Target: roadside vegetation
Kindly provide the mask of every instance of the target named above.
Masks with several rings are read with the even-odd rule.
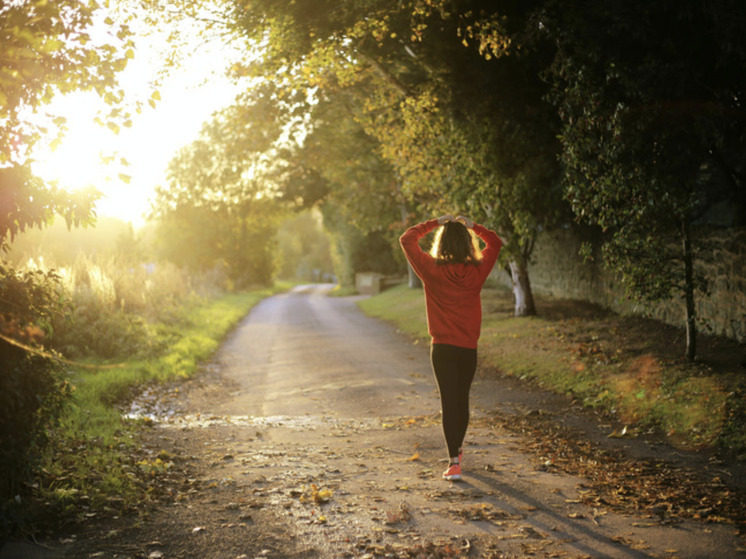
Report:
[[[271,288],[261,288],[239,293],[228,293],[209,298],[195,299],[178,310],[178,315],[172,322],[155,324],[153,340],[157,349],[147,356],[138,356],[114,364],[88,359],[89,367],[70,367],[70,381],[75,388],[72,399],[63,412],[51,444],[42,455],[36,497],[47,513],[72,521],[95,511],[105,509],[124,511],[141,507],[148,500],[141,480],[154,473],[167,471],[168,461],[160,457],[142,458],[137,451],[138,427],[144,419],[127,419],[122,410],[145,386],[191,377],[198,371],[200,363],[210,357],[226,334],[258,301],[284,287],[279,284]]]
[[[512,293],[498,288],[485,288],[483,295],[483,324],[480,342],[480,361],[483,369],[532,381],[552,391],[570,395],[585,406],[600,410],[616,417],[626,427],[609,433],[609,437],[632,437],[652,429],[665,434],[674,445],[689,449],[712,448],[742,460],[746,458],[746,407],[744,400],[746,385],[743,375],[743,347],[735,342],[716,338],[703,338],[700,359],[692,364],[682,358],[680,330],[638,317],[623,317],[587,303],[537,297],[539,315],[530,317],[514,317]],[[359,301],[359,305],[367,314],[392,322],[403,332],[425,344],[428,340],[422,290],[398,286],[373,297]]]
[[[141,235],[104,221],[102,229],[70,232],[58,227],[26,234],[17,239],[10,254],[18,261],[16,268],[0,267],[0,354],[4,369],[0,381],[0,407],[3,447],[0,452],[3,475],[0,508],[0,533],[36,532],[41,525],[79,520],[109,511],[112,515],[137,508],[149,500],[143,479],[168,468],[162,457],[143,458],[138,451],[138,419],[125,418],[123,410],[139,392],[149,386],[192,376],[214,351],[233,326],[262,298],[288,287],[290,282],[275,282],[237,290],[231,289],[231,278],[218,267],[197,273],[163,260],[149,262],[142,256]],[[106,239],[109,233],[109,249],[88,246],[89,241]],[[67,239],[57,247],[49,239]]]

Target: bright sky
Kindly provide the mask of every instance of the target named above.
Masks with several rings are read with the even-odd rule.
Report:
[[[118,217],[132,223],[136,227],[142,225],[156,185],[165,184],[165,171],[169,161],[178,149],[195,139],[202,125],[214,111],[230,104],[238,91],[237,86],[229,82],[223,75],[230,58],[218,45],[197,47],[179,69],[173,71],[158,88],[161,98],[154,109],[147,104],[151,91],[151,84],[159,69],[158,49],[153,49],[149,39],[141,39],[138,44],[135,60],[131,60],[119,81],[127,94],[146,103],[141,115],[133,112],[133,127],[123,129],[117,134],[95,123],[93,119],[104,105],[95,93],[77,93],[55,100],[48,110],[66,117],[69,130],[60,146],[54,151],[39,149],[33,170],[42,178],[59,181],[60,186],[70,190],[93,185],[106,196],[97,203],[97,215]],[[118,164],[104,165],[100,155],[110,155],[115,152],[131,164],[127,169]],[[129,185],[118,178],[119,172],[132,176]]]

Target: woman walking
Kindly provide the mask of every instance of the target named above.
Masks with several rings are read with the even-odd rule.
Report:
[[[439,218],[426,221],[409,228],[400,238],[400,243],[409,263],[424,285],[428,330],[432,340],[430,357],[441,400],[443,430],[450,460],[449,467],[443,474],[444,480],[455,481],[460,479],[463,456],[462,446],[469,420],[469,394],[477,363],[477,345],[481,328],[481,289],[498,256],[502,242],[496,233],[462,216],[445,215]],[[419,240],[438,228],[430,254],[420,249]],[[485,242],[485,248],[480,251],[478,238]]]

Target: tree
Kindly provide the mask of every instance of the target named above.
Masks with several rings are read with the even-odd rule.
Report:
[[[561,206],[555,161],[557,120],[542,101],[543,85],[534,71],[544,52],[526,52],[519,63],[506,60],[514,33],[507,29],[499,10],[512,10],[520,31],[528,11],[511,1],[494,6],[478,2],[371,2],[325,6],[306,1],[289,3],[267,0],[237,5],[230,18],[238,29],[257,41],[266,37],[267,50],[258,71],[269,77],[282,71],[296,88],[317,88],[321,91],[343,91],[354,99],[355,117],[368,136],[376,140],[378,153],[396,171],[401,195],[416,212],[464,211],[500,230],[509,240],[505,253],[510,256],[516,289],[517,314],[529,314],[534,311],[526,267],[538,226],[551,224]]]
[[[164,234],[161,241],[165,254],[174,261],[199,270],[206,270],[218,264],[224,265],[234,285],[266,284],[272,281],[275,267],[273,245],[275,229],[280,214],[276,188],[272,179],[278,172],[274,148],[289,131],[281,119],[275,118],[279,106],[269,105],[258,89],[251,98],[247,94],[237,99],[236,103],[216,113],[203,127],[199,139],[182,149],[169,165],[167,186],[157,189],[151,217],[162,222]],[[273,85],[268,83],[265,88],[272,89]]]
[[[309,120],[309,132],[302,144],[286,155],[294,167],[302,167],[307,174],[320,177],[326,185],[321,208],[325,228],[333,238],[337,277],[342,285],[353,285],[356,272],[371,271],[388,274],[396,272],[398,249],[396,238],[400,232],[390,226],[401,219],[402,198],[399,190],[397,177],[390,165],[380,156],[376,140],[367,135],[345,103],[328,99],[328,93],[314,107]]]
[[[106,33],[93,35],[94,23],[100,12],[96,1],[87,4],[72,0],[62,0],[57,2],[8,2],[0,6],[0,41],[3,46],[0,58],[0,212],[0,246],[7,251],[7,241],[28,227],[42,227],[57,213],[63,215],[70,226],[90,223],[94,215],[94,204],[99,194],[92,190],[71,194],[53,185],[44,184],[30,172],[30,158],[34,145],[45,135],[65,133],[65,118],[49,115],[47,125],[32,117],[56,96],[73,91],[93,90],[112,108],[105,118],[108,125],[113,128],[128,124],[129,119],[122,107],[124,92],[117,87],[116,76],[134,55],[130,29],[125,25],[118,25],[108,18],[103,22]]]
[[[542,17],[549,36],[557,43],[557,56],[550,72],[554,82],[553,96],[563,120],[562,161],[565,167],[567,196],[578,218],[601,227],[607,235],[603,250],[605,262],[619,272],[630,296],[649,301],[667,299],[680,292],[685,302],[687,334],[686,358],[693,360],[696,353],[695,292],[705,284],[694,272],[696,249],[691,227],[716,203],[727,200],[744,210],[744,171],[746,167],[746,123],[741,101],[746,85],[742,70],[746,61],[746,44],[742,34],[735,32],[733,21],[744,21],[746,10],[741,4],[725,0],[721,2],[649,2],[601,3],[574,6],[552,1]]]
[[[53,319],[63,311],[58,286],[57,273],[40,271],[20,272],[0,261],[0,360],[2,367],[0,378],[0,436],[3,443],[0,449],[0,464],[3,474],[0,484],[0,533],[5,535],[15,529],[22,518],[18,511],[20,507],[15,498],[28,490],[24,486],[36,468],[51,429],[56,425],[64,405],[71,392],[65,369],[58,361],[50,358],[50,351],[39,354],[28,351],[29,346],[38,348],[50,332]]]
[[[46,226],[55,214],[61,214],[70,226],[86,225],[95,217],[94,204],[99,195],[94,191],[69,193],[55,185],[46,184],[32,173],[30,159],[35,145],[44,136],[64,133],[64,118],[39,114],[55,96],[78,90],[94,90],[112,109],[104,118],[112,128],[127,124],[128,118],[121,106],[123,94],[117,86],[116,77],[134,54],[129,28],[101,18],[104,34],[93,35],[94,20],[100,13],[96,2],[82,3],[75,0],[61,0],[56,2],[11,1],[0,4],[0,201],[0,252],[6,253],[10,240],[27,228]],[[28,346],[38,349],[50,332],[53,316],[62,312],[56,273],[20,272],[2,262],[0,268],[0,358],[3,365],[0,394],[4,447],[0,459],[5,477],[0,489],[0,524],[4,532],[19,518],[8,513],[32,468],[34,457],[38,457],[48,429],[53,426],[70,391],[62,368],[49,352],[31,353]]]
[[[536,313],[527,269],[537,232],[568,218],[569,212],[562,202],[557,157],[559,146],[556,138],[559,122],[551,106],[543,100],[548,88],[538,75],[550,54],[544,49],[522,46],[522,35],[529,13],[523,5],[511,6],[508,2],[471,13],[464,5],[454,14],[423,11],[419,14],[417,56],[433,76],[417,102],[402,103],[400,118],[406,123],[406,135],[396,126],[381,141],[404,179],[404,191],[427,192],[437,205],[441,200],[496,228],[506,241],[504,256],[513,282],[516,316]],[[385,133],[386,129],[375,121],[370,125]]]
[[[328,281],[333,275],[333,265],[331,260],[329,236],[323,230],[319,212],[314,210],[298,212],[284,221],[278,229],[278,248],[281,258],[280,268],[278,274],[280,278],[306,281]]]

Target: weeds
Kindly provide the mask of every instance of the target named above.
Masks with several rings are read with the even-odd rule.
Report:
[[[162,327],[183,321],[183,309],[198,302],[201,293],[214,293],[218,290],[208,275],[198,282],[169,263],[132,265],[113,257],[93,258],[81,255],[71,264],[58,270],[62,286],[61,298],[67,303],[68,312],[54,322],[50,344],[67,356],[77,358],[117,359],[124,356],[130,358],[134,356],[143,358],[158,353],[169,340]]]

